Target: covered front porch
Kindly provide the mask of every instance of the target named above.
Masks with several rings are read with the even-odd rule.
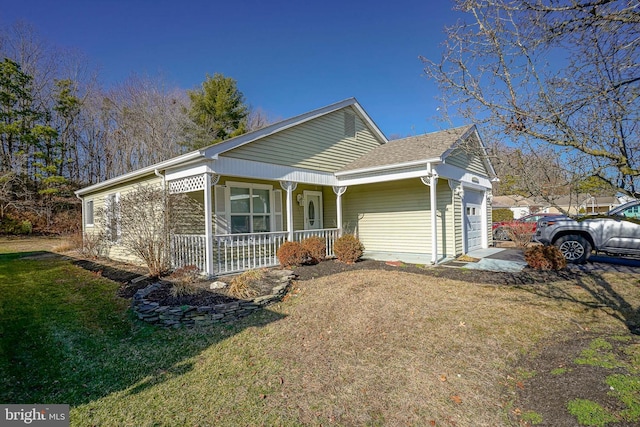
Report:
[[[171,239],[171,263],[174,268],[189,265],[195,265],[201,271],[211,275],[221,275],[234,273],[252,269],[277,266],[279,262],[276,255],[278,249],[285,241],[301,241],[314,235],[325,240],[327,258],[334,256],[333,244],[339,236],[340,230],[336,228],[329,229],[309,230],[294,231],[291,239],[288,232],[274,232],[213,235],[211,246],[207,244],[207,235],[172,234]],[[207,258],[209,252],[212,256],[211,263]]]
[[[318,183],[298,183],[290,181],[270,180],[259,177],[251,178],[217,174],[201,166],[187,170],[168,173],[164,176],[164,184],[170,196],[186,198],[191,202],[172,212],[170,239],[170,259],[173,269],[193,264],[201,271],[210,276],[229,274],[256,268],[271,267],[279,264],[276,254],[281,245],[287,241],[301,241],[312,236],[321,237],[325,242],[327,257],[332,257],[334,243],[342,231],[341,199],[345,189]]]

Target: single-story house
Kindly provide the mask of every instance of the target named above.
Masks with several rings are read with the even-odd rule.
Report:
[[[582,214],[592,214],[605,213],[617,206],[623,204],[625,200],[613,195],[597,195],[593,196],[588,194],[573,195],[560,197],[556,200],[554,200],[555,204],[571,215]],[[549,213],[559,213],[562,211],[554,206],[546,206],[542,211]]]
[[[202,215],[190,219],[192,226],[170,236],[173,267],[192,263],[210,276],[278,264],[275,252],[284,241],[298,241],[313,235],[326,239],[328,256],[332,254],[332,243],[343,233],[354,233],[365,246],[365,257],[425,264],[436,263],[476,249],[487,248],[491,240],[491,184],[495,174],[476,127],[471,125],[390,141],[353,97],[189,153],[80,189],[76,193],[83,203],[83,230],[87,236],[100,230],[98,213],[117,203],[121,195],[143,184],[164,187],[169,193],[185,195],[203,205]],[[107,257],[132,261],[131,256],[118,245],[118,236],[128,231],[118,229],[109,247]]]
[[[500,209],[509,209],[513,214],[513,219],[518,219],[527,215],[540,211],[542,207],[542,204],[531,198],[527,198],[519,195],[506,195],[502,196],[494,196],[492,206],[493,210]]]

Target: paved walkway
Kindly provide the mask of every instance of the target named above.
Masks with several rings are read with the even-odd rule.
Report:
[[[522,271],[527,264],[524,259],[522,251],[514,249],[490,248],[470,252],[468,256],[479,259],[479,261],[467,263],[464,268],[506,272],[517,272]]]

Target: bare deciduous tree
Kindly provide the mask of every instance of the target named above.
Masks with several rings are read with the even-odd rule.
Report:
[[[157,185],[139,184],[132,191],[121,195],[114,205],[107,204],[104,209],[98,209],[96,213],[103,237],[123,247],[130,253],[144,262],[148,269],[151,276],[157,277],[168,272],[170,268],[170,237],[182,223],[172,218],[172,213],[195,212],[204,212],[196,200],[189,197],[171,197],[166,190]]]
[[[482,122],[487,139],[510,140],[517,146],[531,154],[551,149],[572,177],[571,181],[594,177],[610,184],[619,191],[636,197],[640,195],[640,7],[637,2],[626,0],[574,0],[561,2],[549,0],[457,0],[458,9],[467,13],[470,22],[461,21],[448,28],[442,58],[438,60],[423,58],[427,75],[434,79],[442,89],[447,111],[451,114],[460,114],[476,122]],[[531,165],[524,165],[518,171],[524,173]]]

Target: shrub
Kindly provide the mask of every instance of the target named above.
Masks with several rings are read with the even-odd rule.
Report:
[[[107,243],[105,237],[103,233],[84,233],[83,235],[82,248],[81,252],[85,255],[91,258],[95,259],[101,256],[102,252],[105,248]]]
[[[301,242],[302,248],[307,252],[310,259],[310,262],[316,264],[322,261],[326,258],[326,245],[324,239],[316,236],[313,236],[305,239]]]
[[[176,269],[167,277],[170,281],[178,283],[191,284],[198,282],[201,278],[200,271],[196,265],[188,265]]]
[[[188,265],[176,269],[167,277],[172,283],[171,294],[175,297],[198,294],[201,290],[193,285],[200,280],[200,272],[196,265]]]
[[[279,248],[276,254],[280,263],[280,265],[286,268],[294,266],[299,266],[303,264],[308,260],[310,256],[308,252],[302,245],[300,242],[293,242],[287,241]]]
[[[559,249],[554,246],[534,246],[525,250],[524,255],[526,261],[530,267],[539,270],[560,270],[566,268],[567,262]]]
[[[256,269],[247,271],[235,277],[231,282],[227,290],[228,294],[234,297],[242,299],[250,299],[260,294],[260,283],[265,278],[266,270],[262,269]]]
[[[516,222],[504,228],[512,242],[513,241],[516,247],[520,248],[524,248],[528,246],[531,242],[534,233],[531,228],[531,224],[523,223]]]
[[[495,222],[503,222],[512,221],[514,218],[513,210],[512,212],[510,209],[502,208],[497,208],[492,211],[492,221]]]
[[[364,247],[357,237],[351,234],[346,234],[336,240],[334,246],[334,253],[339,261],[350,264],[355,262],[363,255]]]

